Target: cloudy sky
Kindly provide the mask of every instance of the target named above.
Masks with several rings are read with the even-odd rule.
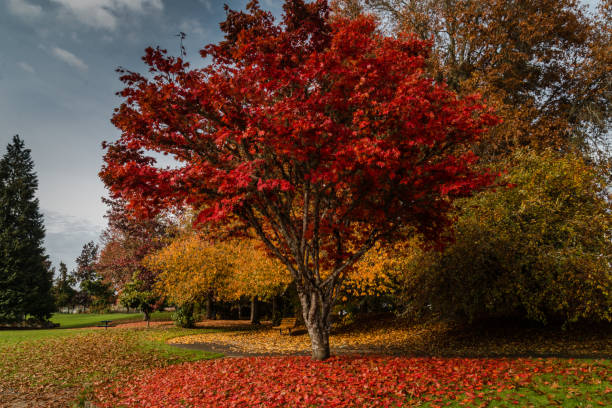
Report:
[[[72,268],[83,244],[90,240],[97,240],[104,223],[105,208],[100,199],[106,192],[97,175],[102,163],[101,141],[118,138],[118,132],[109,122],[113,110],[121,101],[113,94],[122,88],[114,70],[119,66],[142,72],[144,66],[140,59],[146,47],[160,45],[175,55],[179,55],[179,41],[175,34],[183,30],[187,35],[185,42],[189,58],[198,63],[198,51],[205,44],[217,41],[222,37],[217,24],[224,19],[223,3],[227,3],[234,9],[244,8],[245,0],[0,0],[0,155],[14,134],[19,134],[31,150],[39,179],[40,210],[44,213],[47,233],[46,247],[55,265],[62,259]],[[260,3],[279,14],[281,2],[277,0],[265,0]]]

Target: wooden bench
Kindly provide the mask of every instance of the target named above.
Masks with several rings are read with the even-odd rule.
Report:
[[[96,326],[99,327],[104,327],[106,330],[109,327],[113,327],[111,326],[113,325],[109,324],[113,322],[110,320],[104,320],[100,322],[103,324]]]
[[[302,323],[298,323],[296,318],[283,318],[280,325],[275,328],[279,329],[279,332],[282,336],[286,331],[286,334],[291,335],[294,331],[305,329],[305,327]]]

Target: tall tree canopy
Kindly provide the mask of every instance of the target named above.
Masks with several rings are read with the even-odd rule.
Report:
[[[74,281],[79,284],[81,289],[77,297],[80,305],[87,306],[93,311],[103,311],[108,308],[113,301],[114,292],[111,288],[111,283],[105,280],[103,276],[98,271],[99,267],[98,260],[98,245],[91,241],[83,246],[81,253],[76,260],[77,267],[73,274]]]
[[[435,77],[443,79],[459,94],[469,94],[476,91],[484,95],[504,119],[504,123],[489,133],[480,146],[480,152],[492,159],[517,147],[528,145],[540,149],[552,146],[566,150],[570,146],[589,151],[595,145],[606,148],[609,144],[610,110],[612,95],[612,35],[610,14],[612,10],[612,1],[600,0],[598,13],[591,14],[575,0],[335,0],[336,9],[340,14],[354,17],[363,12],[374,12],[394,30],[415,32],[423,40],[433,39],[433,47],[428,69]]]
[[[280,25],[253,0],[245,13],[228,10],[226,21],[221,24],[226,39],[201,50],[202,56],[213,61],[203,69],[192,69],[180,58],[168,57],[163,50],[149,48],[144,58],[152,76],[120,70],[126,88],[119,94],[126,100],[117,110],[112,121],[123,133],[118,141],[108,144],[101,176],[114,195],[125,200],[142,216],[153,216],[165,208],[189,205],[199,210],[198,220],[243,224],[251,228],[272,253],[285,265],[296,282],[305,322],[312,341],[313,358],[322,359],[329,357],[330,312],[341,285],[354,264],[375,242],[397,239],[409,225],[435,243],[441,243],[442,230],[450,224],[449,212],[453,198],[465,196],[493,182],[494,176],[472,170],[477,157],[465,149],[497,121],[475,96],[460,98],[445,86],[434,82],[424,74],[430,45],[408,34],[393,39],[379,32],[372,17],[331,20],[326,0],[309,3],[299,0],[286,0]],[[147,151],[170,154],[181,164],[175,168],[159,168]]]
[[[45,235],[42,216],[39,211],[39,203],[35,195],[38,185],[30,150],[25,148],[24,142],[16,135],[0,161],[0,322],[19,322],[28,316],[42,321],[49,318],[54,309],[54,302],[51,292],[53,275],[48,267],[43,242]]]

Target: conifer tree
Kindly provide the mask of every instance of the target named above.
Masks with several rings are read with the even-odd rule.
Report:
[[[42,216],[39,211],[39,203],[35,196],[38,185],[30,150],[25,148],[24,143],[18,136],[14,136],[13,141],[7,147],[7,151],[0,160],[0,323],[20,322],[29,316],[38,320],[47,320],[55,308],[52,293],[52,269],[47,267],[48,262],[43,245],[45,234]]]
[[[57,308],[66,308],[74,307],[76,298],[77,291],[73,287],[75,280],[68,272],[68,268],[64,262],[60,262],[59,275],[55,282],[54,293]]]

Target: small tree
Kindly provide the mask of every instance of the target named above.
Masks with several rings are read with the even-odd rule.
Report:
[[[156,305],[160,300],[159,296],[154,291],[147,287],[146,283],[137,279],[135,279],[125,285],[120,296],[120,302],[124,307],[138,309],[144,314],[144,319],[147,323],[147,327],[149,327],[151,313],[156,309]]]
[[[140,220],[134,217],[123,200],[108,200],[103,200],[109,207],[106,216],[109,225],[103,232],[101,237],[102,247],[96,266],[97,272],[118,291],[122,290],[125,284],[131,281],[136,273],[139,279],[152,287],[156,278],[155,274],[143,264],[143,259],[149,254],[164,246],[167,233],[171,230],[169,222],[161,217],[147,220]]]
[[[73,280],[80,285],[80,291],[76,298],[81,306],[90,308],[95,311],[101,311],[107,308],[114,300],[114,293],[109,282],[105,282],[103,277],[98,272],[98,246],[92,240],[83,246],[81,254],[76,260],[77,268],[72,275]]]
[[[327,1],[286,0],[282,23],[275,26],[273,17],[251,0],[247,13],[230,11],[221,26],[226,40],[206,47],[201,53],[213,62],[203,69],[191,69],[182,59],[169,57],[160,49],[148,49],[145,58],[153,78],[121,70],[126,87],[120,94],[126,99],[112,119],[123,134],[118,141],[108,145],[101,177],[115,196],[125,198],[141,216],[152,216],[165,208],[191,205],[199,209],[198,222],[238,223],[250,227],[268,250],[284,264],[295,281],[315,360],[329,357],[330,311],[353,264],[378,241],[394,241],[410,226],[424,234],[433,243],[442,244],[441,233],[450,224],[449,211],[454,198],[464,196],[491,183],[494,177],[472,170],[477,158],[466,149],[496,120],[474,97],[460,99],[443,85],[435,83],[423,74],[430,44],[406,34],[397,39],[382,35],[370,17],[329,20]],[[169,153],[184,166],[160,169],[144,150]]]
[[[83,246],[81,253],[76,260],[77,269],[74,271],[73,276],[77,282],[81,283],[82,282],[97,280],[99,276],[96,270],[96,263],[98,256],[98,246],[92,240]]]
[[[260,319],[259,310],[259,304],[261,300],[274,302],[274,297],[282,294],[291,282],[291,276],[284,265],[277,259],[268,255],[257,241],[250,239],[236,239],[227,244],[232,260],[233,266],[223,291],[223,297],[228,300],[239,300],[242,296],[251,299],[251,324],[259,324]],[[273,313],[273,320],[278,320],[274,315],[275,309]]]

